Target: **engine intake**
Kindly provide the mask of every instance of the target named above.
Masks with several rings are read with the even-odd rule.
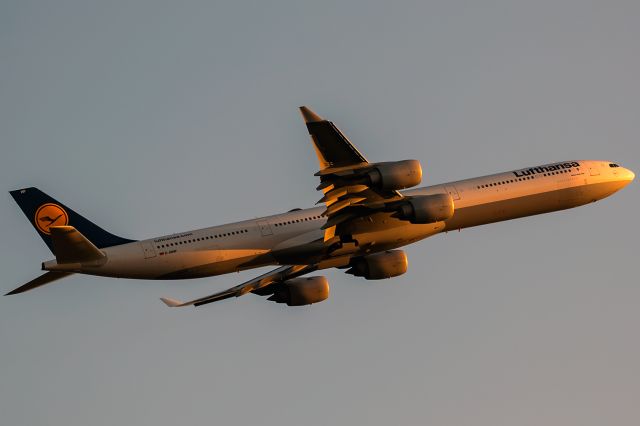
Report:
[[[317,303],[325,300],[329,297],[330,291],[328,280],[323,276],[314,276],[312,277],[304,277],[291,279],[286,281],[269,286],[270,290],[273,290],[273,294],[267,299],[278,303],[285,303],[289,306],[302,306]]]
[[[381,189],[390,190],[399,190],[415,186],[421,183],[422,175],[422,170],[420,162],[416,160],[405,160],[394,162],[383,162],[374,164],[374,168],[366,172],[370,185]]]
[[[408,220],[412,223],[419,224],[427,224],[447,220],[453,216],[455,208],[453,198],[448,194],[437,194],[433,195],[414,196],[408,199],[405,203],[401,205],[395,216],[404,220]]]
[[[392,250],[352,259],[350,264],[351,268],[345,272],[359,277],[363,277],[368,280],[376,280],[389,278],[401,275],[407,272],[408,264],[408,260],[404,251],[400,250]]]

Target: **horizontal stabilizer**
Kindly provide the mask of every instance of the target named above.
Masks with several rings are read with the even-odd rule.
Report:
[[[106,257],[100,250],[83,235],[72,226],[54,226],[50,228],[53,247],[53,251],[59,264],[72,263],[80,263],[100,260]]]
[[[73,273],[68,272],[50,271],[23,285],[13,290],[4,296],[17,294],[25,292],[44,285],[66,277],[73,274]]]

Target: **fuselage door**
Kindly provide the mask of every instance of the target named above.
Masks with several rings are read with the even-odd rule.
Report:
[[[268,236],[273,235],[270,225],[267,221],[258,221],[258,225],[260,229],[262,236]]]
[[[598,167],[597,166],[595,167],[590,167],[590,176],[598,176],[600,173],[600,171]]]
[[[144,253],[144,257],[145,259],[152,258],[156,256],[156,253],[153,241],[141,241],[140,243],[142,247]]]
[[[452,197],[454,201],[457,200],[461,199],[457,190],[454,186],[445,186],[445,191]]]

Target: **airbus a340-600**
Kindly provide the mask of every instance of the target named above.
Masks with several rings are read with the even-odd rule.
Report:
[[[273,270],[227,290],[186,302],[161,298],[170,307],[197,306],[249,293],[268,296],[268,300],[293,306],[313,304],[329,298],[329,283],[325,277],[306,274],[329,268],[342,268],[347,273],[370,280],[384,279],[405,274],[408,266],[406,254],[400,248],[439,233],[581,206],[609,196],[629,184],[635,177],[633,172],[611,161],[571,160],[524,168],[486,176],[417,188],[422,179],[421,164],[416,160],[371,163],[367,160],[333,123],[322,118],[306,107],[300,107],[319,162],[317,190],[322,192],[318,207],[299,209],[275,215],[143,240],[131,240],[111,234],[36,188],[26,188],[10,192],[56,258],[42,263],[44,274],[7,294],[20,293],[74,274],[137,279],[168,280],[207,277],[271,265],[278,266]]]

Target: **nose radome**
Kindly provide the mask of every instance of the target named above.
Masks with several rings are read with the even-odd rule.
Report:
[[[621,168],[621,172],[620,177],[629,183],[634,180],[635,176],[634,172],[629,169],[625,168]]]

